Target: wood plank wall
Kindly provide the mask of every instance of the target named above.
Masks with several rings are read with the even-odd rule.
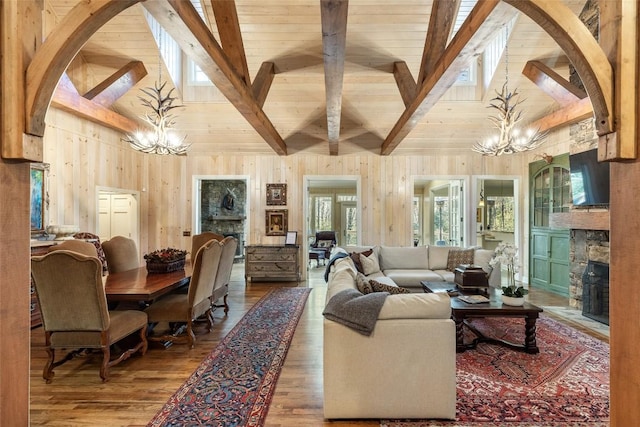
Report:
[[[493,158],[483,157],[470,151],[447,154],[445,150],[433,154],[380,156],[366,152],[358,155],[332,156],[299,153],[287,156],[252,154],[219,154],[181,157],[146,155],[136,152],[120,140],[121,136],[116,132],[75,117],[60,110],[51,109],[46,117],[48,125],[45,135],[45,162],[51,163],[50,186],[50,222],[54,224],[78,224],[82,230],[95,232],[97,219],[97,187],[118,188],[140,192],[141,238],[141,253],[164,246],[190,247],[190,237],[183,237],[183,231],[192,231],[192,181],[194,175],[229,176],[246,176],[249,180],[249,235],[246,243],[280,243],[281,237],[264,236],[264,212],[266,208],[266,183],[288,183],[289,229],[303,231],[305,224],[303,214],[303,182],[305,176],[361,176],[362,242],[392,245],[412,245],[411,221],[412,176],[439,176],[512,175],[521,177],[520,200],[521,214],[522,258],[526,259],[526,240],[524,224],[528,221],[527,181],[528,163],[537,159],[533,153]],[[549,138],[543,150],[555,154],[568,151],[568,133],[558,132]]]

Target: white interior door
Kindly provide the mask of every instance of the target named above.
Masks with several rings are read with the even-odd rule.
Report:
[[[108,240],[118,235],[130,238],[138,243],[138,203],[136,198],[133,194],[119,193],[99,192],[99,213],[98,234],[101,241]]]

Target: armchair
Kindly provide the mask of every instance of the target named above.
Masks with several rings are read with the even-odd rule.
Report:
[[[337,233],[334,231],[317,231],[315,235],[315,240],[311,244],[310,249],[315,250],[313,251],[319,250],[324,251],[324,258],[329,259],[333,249],[337,243]]]
[[[103,355],[100,376],[104,382],[108,381],[110,367],[128,358],[137,351],[145,355],[147,348],[147,314],[136,310],[108,311],[107,301],[102,280],[102,265],[96,256],[87,256],[73,251],[57,250],[42,256],[32,257],[31,262],[32,275],[42,316],[42,321],[45,334],[45,346],[49,357],[43,371],[43,377],[49,384],[54,376],[53,369],[90,349],[100,349]],[[116,359],[111,360],[110,346],[137,331],[139,332],[140,342],[132,348],[124,351]],[[75,349],[58,361],[54,360],[56,349]]]

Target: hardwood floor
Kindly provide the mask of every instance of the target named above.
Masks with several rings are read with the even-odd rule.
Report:
[[[274,286],[297,286],[292,282],[272,283],[255,282],[244,287],[244,264],[236,264],[233,271],[229,300],[230,310],[227,317],[220,308],[214,313],[215,325],[208,335],[204,329],[198,331],[195,348],[177,344],[165,349],[152,344],[145,357],[136,356],[112,368],[110,381],[104,384],[99,379],[99,358],[79,359],[68,362],[55,370],[56,374],[51,384],[46,384],[42,378],[42,371],[46,358],[42,328],[32,329],[31,364],[31,426],[145,426],[166,401],[190,375],[204,358],[234,326],[251,306]],[[297,284],[313,288],[289,350],[266,420],[266,426],[334,426],[338,427],[372,425],[379,426],[379,420],[342,421],[326,422],[323,418],[322,374],[322,312],[325,300],[326,286],[322,277],[324,268],[311,268],[310,280]],[[567,299],[556,295],[533,290],[528,298],[537,305],[567,306]],[[608,342],[607,337],[573,323],[571,325]]]

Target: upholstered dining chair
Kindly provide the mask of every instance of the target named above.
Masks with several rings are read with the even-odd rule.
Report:
[[[315,240],[310,244],[310,249],[315,250],[320,250],[325,252],[325,259],[330,259],[332,250],[336,246],[337,242],[337,235],[336,231],[317,231],[315,234]]]
[[[32,275],[42,316],[42,322],[45,335],[45,345],[48,356],[43,372],[43,377],[49,384],[55,375],[53,369],[72,359],[76,355],[86,353],[92,349],[99,349],[102,353],[100,376],[105,383],[109,378],[109,368],[128,358],[138,351],[145,355],[148,345],[146,337],[147,325],[147,314],[137,310],[109,311],[107,307],[107,301],[102,280],[102,266],[97,256],[87,256],[74,251],[58,250],[42,256],[35,256],[31,258]],[[125,350],[115,359],[111,360],[110,346],[128,336],[139,332],[140,342],[131,348]],[[56,362],[54,353],[59,349],[70,350],[65,357]]]
[[[106,274],[108,272],[108,268],[105,254],[100,241],[100,237],[94,233],[86,232],[78,232],[73,235],[74,239],[83,239],[88,241],[95,246],[97,253],[98,257],[101,261],[103,269],[103,274]]]
[[[217,274],[215,280],[211,297],[212,307],[224,307],[225,315],[230,310],[227,301],[228,293],[228,289],[238,243],[236,238],[230,236],[223,239],[223,247]],[[223,301],[222,305],[218,305],[214,304],[222,297]]]
[[[51,246],[48,250],[48,252],[52,252],[60,250],[65,250],[80,253],[87,256],[98,257],[97,251],[94,245],[90,243],[80,240],[66,240],[58,244]]]
[[[197,251],[193,264],[192,275],[189,284],[188,293],[171,293],[157,300],[145,309],[150,323],[155,324],[159,322],[180,323],[186,323],[186,331],[180,334],[172,333],[166,333],[159,336],[150,336],[149,339],[153,341],[166,341],[182,343],[186,341],[192,349],[195,343],[195,335],[193,331],[193,324],[195,320],[202,316],[206,317],[208,333],[213,325],[210,296],[218,269],[223,247],[222,243],[216,240],[210,240]]]
[[[109,273],[114,273],[138,268],[140,267],[138,251],[135,241],[129,238],[122,236],[115,236],[101,244],[106,256],[108,269]]]
[[[210,240],[214,240],[221,241],[225,238],[223,235],[216,233],[206,231],[208,232],[204,232],[192,236],[192,240],[191,257],[192,261],[194,260],[198,250],[201,247]]]

